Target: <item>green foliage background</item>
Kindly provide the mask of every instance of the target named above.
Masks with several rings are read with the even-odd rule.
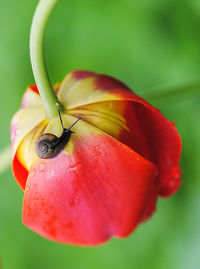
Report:
[[[200,78],[200,2],[196,0],[94,0],[60,0],[49,21],[46,37],[45,48],[48,68],[52,82],[60,81],[70,71],[76,69],[86,69],[115,76],[123,81],[139,94],[144,95],[156,87],[185,84]],[[183,147],[181,165],[183,174],[182,179],[182,187],[176,195],[166,200],[159,200],[157,212],[150,221],[143,224],[128,238],[121,240],[113,239],[106,244],[95,248],[85,248],[62,245],[48,241],[35,234],[22,225],[21,214],[23,194],[15,182],[10,169],[0,176],[0,257],[4,269],[56,269],[88,269],[92,268],[117,269],[196,269],[200,268],[200,138],[200,95],[182,100],[157,104],[165,116],[174,121],[182,137]],[[0,0],[0,117],[1,128],[0,139],[0,150],[10,143],[9,134],[10,119],[19,107],[22,95],[27,85],[34,82],[29,59],[29,32],[32,16],[37,3],[37,0]]]

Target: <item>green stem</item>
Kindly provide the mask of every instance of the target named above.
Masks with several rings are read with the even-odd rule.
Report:
[[[1,174],[9,168],[11,161],[11,147],[10,145],[8,146],[2,150],[0,152],[0,174]]]
[[[50,14],[53,8],[57,1],[58,0],[40,0],[37,6],[33,19],[31,28],[30,39],[30,51],[31,61],[34,77],[39,91],[48,117],[53,117],[58,115],[58,107],[61,111],[63,110],[62,106],[57,97],[54,91],[49,78],[45,62],[44,51],[43,53],[44,42],[44,38],[45,28]]]
[[[142,94],[143,97],[154,104],[159,105],[163,103],[168,103],[174,100],[175,101],[183,100],[189,97],[195,97],[200,94],[200,81],[196,81],[187,85],[184,85],[170,88],[166,88],[154,90],[153,92],[147,93]],[[0,174],[4,172],[10,165],[10,161],[11,157],[10,158],[11,152],[11,148],[12,147],[8,146],[6,148],[1,151],[0,152]],[[58,109],[56,109],[56,116],[58,112]]]
[[[174,102],[187,99],[191,97],[199,96],[200,94],[200,81],[194,81],[194,82],[184,85],[175,87],[171,87],[160,89],[158,88],[154,90],[150,89],[149,88],[149,92],[145,93],[142,95],[145,99],[154,104],[160,104],[172,102],[174,101]]]

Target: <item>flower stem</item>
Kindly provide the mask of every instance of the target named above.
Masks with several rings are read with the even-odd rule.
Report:
[[[30,39],[30,52],[32,68],[35,80],[46,111],[48,117],[55,117],[58,113],[58,107],[62,112],[63,108],[56,95],[51,84],[46,67],[44,53],[43,49],[44,45],[44,38],[45,28],[50,14],[53,8],[57,1],[58,0],[40,0],[37,6],[33,19],[31,28]]]
[[[143,94],[143,98],[144,98],[156,105],[158,104],[159,105],[165,103],[169,103],[174,101],[174,102],[182,100],[186,100],[193,97],[200,96],[200,81],[196,81],[183,85],[171,87],[166,87],[161,89],[157,88],[153,90],[151,89],[149,89],[149,93],[145,93]]]
[[[10,145],[4,148],[4,149],[0,151],[0,174],[1,174],[9,168],[11,161],[11,147]]]
[[[193,97],[200,96],[200,81],[197,81],[192,83],[180,86],[170,88],[166,88],[154,90],[149,90],[149,93],[145,93],[141,95],[150,102],[157,105],[161,105],[164,103],[168,103],[174,100],[175,101],[184,100],[188,100],[188,97]],[[0,175],[6,170],[8,169],[10,165],[11,153],[11,148],[12,147],[8,146],[7,147],[0,151]],[[58,113],[58,108],[56,108],[56,116]]]

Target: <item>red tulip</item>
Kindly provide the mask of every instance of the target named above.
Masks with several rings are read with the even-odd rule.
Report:
[[[79,245],[96,245],[104,242],[113,236],[124,237],[128,235],[143,221],[149,218],[155,210],[157,197],[161,196],[166,197],[171,195],[180,187],[180,174],[179,163],[181,148],[181,139],[173,123],[167,120],[160,112],[139,96],[130,91],[128,87],[121,82],[111,77],[84,71],[73,71],[60,83],[55,88],[58,98],[64,107],[62,118],[65,128],[69,127],[78,117],[82,118],[73,128],[69,140],[64,147],[54,158],[42,159],[38,157],[35,151],[35,141],[42,133],[50,133],[59,137],[62,132],[62,127],[58,116],[53,118],[47,118],[36,86],[30,86],[24,94],[21,108],[13,118],[11,126],[12,148],[12,166],[14,175],[18,183],[24,191],[23,214],[23,221],[26,226],[43,236],[54,241]]]

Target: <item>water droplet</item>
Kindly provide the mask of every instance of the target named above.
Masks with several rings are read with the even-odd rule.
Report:
[[[27,192],[31,189],[27,186],[26,188],[25,188],[26,193]]]
[[[98,156],[94,156],[93,159],[94,161],[98,159]]]
[[[18,129],[15,125],[11,127],[11,142],[13,142],[15,140],[16,136],[20,134],[20,129]]]
[[[94,146],[94,148],[93,152],[95,156],[100,154],[101,153],[101,149],[99,145],[98,144]]]
[[[71,171],[75,171],[80,169],[81,167],[81,163],[77,162],[75,163],[73,163],[69,164],[69,170]]]
[[[93,101],[93,96],[89,95],[91,96],[88,96],[87,100],[89,101]]]
[[[71,229],[74,228],[74,223],[70,222],[68,222],[66,226],[67,226],[67,229]]]
[[[100,148],[98,144],[94,146],[95,150],[99,150],[99,148]]]
[[[30,175],[31,177],[35,176],[35,172],[36,174],[35,169],[31,169],[29,173],[29,177]]]
[[[173,182],[179,184],[180,183],[180,179],[181,173],[179,166],[175,166],[171,171],[172,180],[175,181]]]
[[[47,179],[53,178],[55,174],[54,170],[52,169],[51,169],[47,171]]]
[[[22,132],[21,131],[20,129],[16,129],[16,133],[15,131],[16,135],[18,135]]]
[[[11,142],[14,142],[16,134],[13,132],[11,134]]]
[[[166,196],[172,195],[175,191],[177,191],[180,186],[181,179],[180,181],[181,173],[181,171],[178,165],[176,166],[174,166],[171,171],[170,171],[164,176],[163,181],[162,187],[161,190],[161,195]]]
[[[73,195],[72,194],[69,200],[69,204],[72,208],[75,204],[75,196]]]
[[[46,167],[45,163],[40,163],[39,167],[39,171],[41,172],[45,172],[44,171]]]

